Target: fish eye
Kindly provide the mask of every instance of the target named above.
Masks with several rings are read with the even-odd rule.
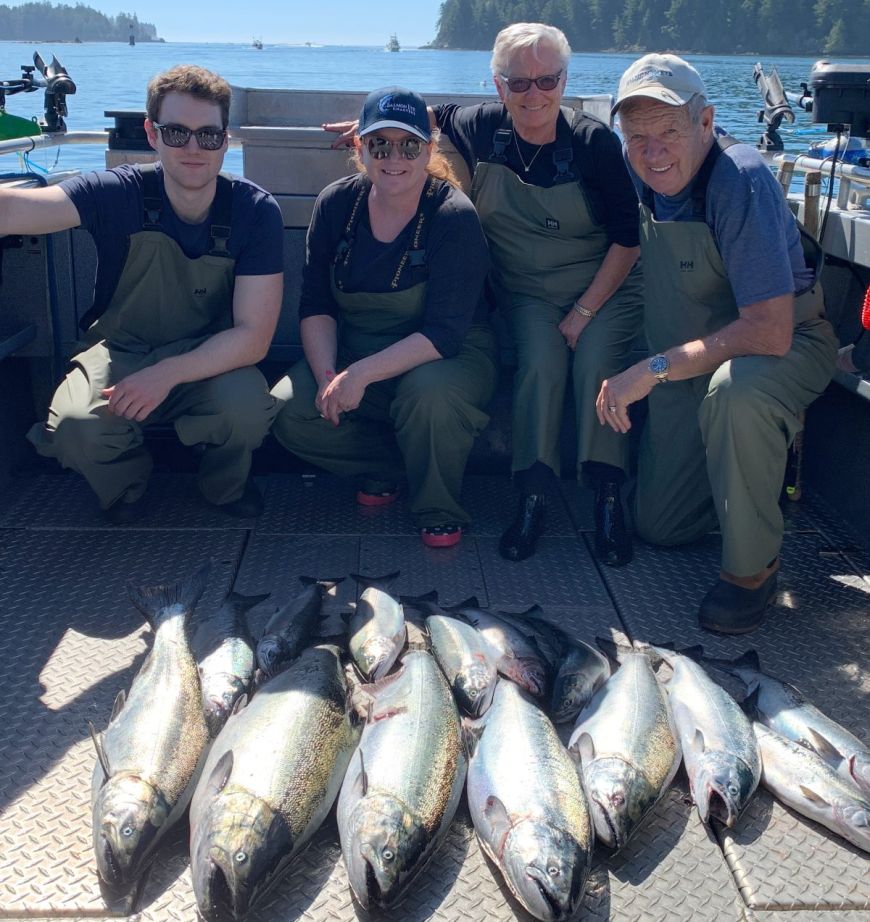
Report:
[[[121,831],[122,836],[128,838],[132,836],[134,832],[133,828],[128,825],[123,827]]]
[[[469,696],[473,699],[479,696],[479,692],[477,689],[473,689],[469,691]]]
[[[240,864],[245,862],[247,859],[247,853],[243,850],[239,850],[234,856],[234,861]]]
[[[560,871],[558,867],[552,866],[547,868],[547,872],[549,876],[555,878],[560,876]]]
[[[394,857],[394,853],[391,849],[387,847],[382,850],[382,857],[387,861],[391,861]]]
[[[620,793],[612,794],[611,801],[614,806],[621,807],[625,805],[625,799],[624,795]]]
[[[739,792],[739,789],[735,784],[730,784],[727,789],[732,796],[736,796]]]

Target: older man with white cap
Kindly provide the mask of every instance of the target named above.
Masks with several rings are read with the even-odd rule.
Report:
[[[618,112],[628,164],[640,198],[640,240],[645,273],[645,329],[651,356],[603,383],[597,401],[598,420],[623,433],[630,429],[629,405],[649,396],[649,413],[641,444],[634,510],[637,534],[653,544],[677,545],[699,538],[718,524],[722,537],[721,574],[701,603],[699,621],[704,629],[733,634],[755,630],[776,594],[783,521],[778,501],[790,442],[800,428],[802,411],[827,387],[838,345],[825,315],[817,274],[822,266],[818,246],[800,230],[773,175],[755,149],[736,142],[717,128],[702,78],[690,64],[673,54],[649,54],[634,63],[622,77],[613,113]]]

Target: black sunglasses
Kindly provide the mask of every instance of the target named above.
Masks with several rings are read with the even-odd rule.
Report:
[[[555,74],[543,75],[535,78],[523,77],[512,77],[502,74],[501,77],[512,93],[524,93],[528,91],[533,83],[542,91],[551,91],[557,87],[561,79],[562,69]]]
[[[214,151],[220,149],[224,143],[227,133],[225,129],[209,127],[193,130],[183,125],[167,123],[163,124],[153,123],[153,127],[161,132],[162,140],[168,147],[181,148],[187,145],[192,134],[196,139],[198,145],[202,150]]]
[[[396,149],[401,157],[407,160],[416,160],[422,152],[424,143],[421,139],[414,137],[407,138],[397,141],[392,141],[379,136],[372,136],[365,139],[369,154],[375,160],[387,159],[392,149]]]

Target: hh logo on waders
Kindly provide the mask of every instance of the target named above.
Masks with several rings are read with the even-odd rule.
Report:
[[[680,270],[683,272],[689,272],[694,271],[694,264],[693,260],[680,260]]]
[[[207,289],[205,288],[196,288],[194,291],[194,295],[197,296],[203,296],[207,294]]]
[[[546,225],[547,229],[555,230],[559,230],[560,226],[559,221],[553,218],[549,217],[546,220]]]

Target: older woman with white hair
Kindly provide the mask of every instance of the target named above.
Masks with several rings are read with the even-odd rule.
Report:
[[[597,422],[595,402],[602,380],[623,370],[642,316],[636,196],[622,158],[620,142],[608,125],[583,112],[562,106],[571,47],[561,30],[541,23],[514,23],[497,34],[490,65],[501,102],[469,106],[445,105],[433,109],[438,128],[452,141],[472,172],[471,194],[491,249],[493,287],[516,344],[518,366],[514,377],[512,470],[520,495],[517,516],[501,537],[500,552],[506,559],[521,560],[531,555],[544,528],[546,498],[560,472],[560,437],[565,387],[570,370],[576,415],[577,459],[587,484],[595,488],[596,554],[605,563],[616,567],[632,559],[631,539],[624,524],[620,494],[628,462],[628,438]]]

